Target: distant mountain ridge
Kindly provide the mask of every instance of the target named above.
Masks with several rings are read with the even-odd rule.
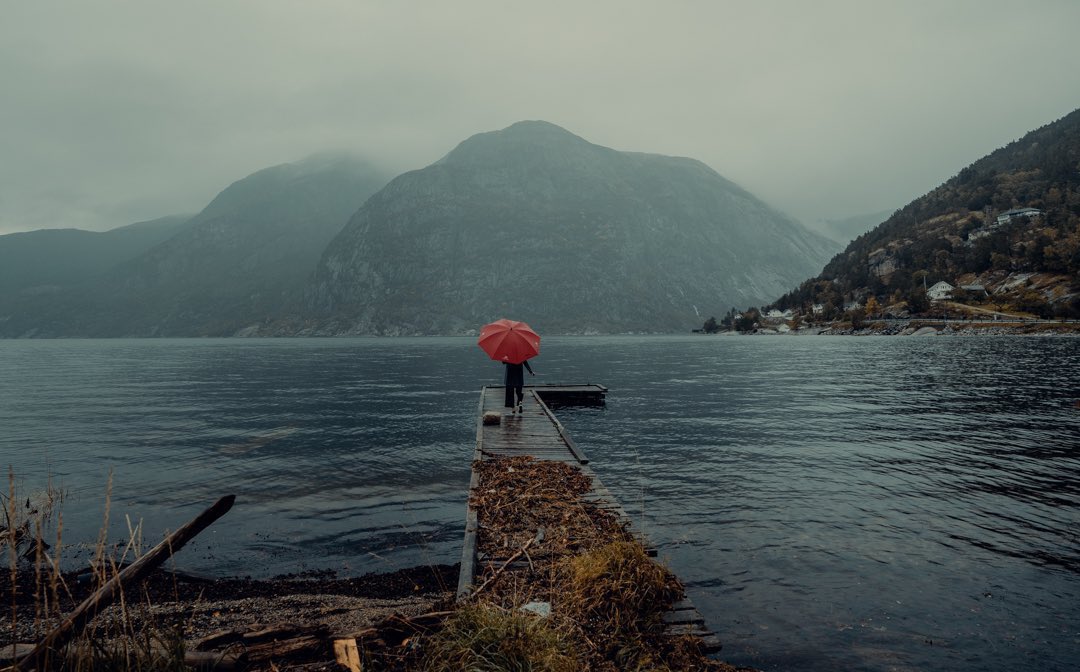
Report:
[[[63,286],[96,278],[116,266],[137,256],[174,235],[181,226],[190,219],[192,215],[176,215],[124,226],[103,232],[97,232],[74,229],[48,229],[19,233],[0,235],[0,293],[15,291],[38,286]]]
[[[228,186],[201,211],[157,244],[110,267],[91,282],[39,291],[0,292],[0,336],[171,336],[232,335],[246,325],[297,312],[299,300],[325,246],[366,199],[385,184],[390,176],[367,161],[345,155],[324,155],[261,170]]]
[[[323,254],[310,297],[318,332],[346,334],[410,334],[465,333],[501,315],[520,318],[549,333],[682,332],[740,302],[766,302],[823,261],[834,247],[831,242],[771,208],[697,160],[612,150],[589,142],[551,123],[527,120],[498,131],[473,135],[433,165],[397,177],[359,210]]]
[[[296,308],[294,304],[327,244],[339,232],[352,213],[389,178],[368,163],[344,156],[321,156],[260,170],[225,189],[177,235],[115,271],[110,279],[113,290],[141,296],[161,294],[161,310],[143,320],[147,325],[170,333],[215,325],[212,330],[225,335],[251,321],[279,315]]]

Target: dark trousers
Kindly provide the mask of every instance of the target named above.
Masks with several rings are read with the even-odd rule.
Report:
[[[505,386],[504,407],[515,407],[523,401],[523,386]]]

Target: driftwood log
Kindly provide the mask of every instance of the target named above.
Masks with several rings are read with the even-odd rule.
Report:
[[[335,661],[342,667],[351,672],[362,672],[362,662],[357,643],[355,638],[344,638],[342,639],[335,639],[333,643],[335,657]]]
[[[58,626],[52,631],[27,655],[16,663],[11,669],[18,672],[34,669],[42,670],[47,669],[47,662],[50,652],[61,648],[80,633],[95,616],[114,601],[126,585],[142,579],[184,546],[188,542],[230,510],[235,500],[235,495],[228,495],[220,499],[194,519],[170,535],[146,554],[120,572],[84,601]]]

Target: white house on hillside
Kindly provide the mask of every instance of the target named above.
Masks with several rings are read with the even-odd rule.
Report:
[[[793,318],[793,312],[790,308],[783,311],[776,309],[772,309],[765,315],[763,317],[768,320],[776,321],[789,320]]]
[[[939,300],[949,298],[955,287],[944,281],[940,281],[928,289],[927,292],[928,297],[932,300]]]
[[[1023,217],[1034,218],[1042,215],[1042,211],[1035,208],[1028,207],[1024,208],[1012,209],[998,215],[996,220],[997,224],[1004,224],[1014,219]]]

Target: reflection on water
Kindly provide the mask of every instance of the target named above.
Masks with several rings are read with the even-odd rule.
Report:
[[[1080,340],[1019,338],[621,338],[547,338],[537,368],[540,382],[599,382],[611,388],[606,408],[560,408],[559,415],[605,480],[662,550],[725,642],[724,658],[769,669],[1066,670],[1080,657],[1080,353]],[[177,526],[222,493],[237,493],[237,508],[185,550],[180,564],[206,573],[259,575],[326,567],[354,573],[458,560],[478,389],[502,375],[468,339],[100,341],[0,342],[0,453],[30,487],[50,470],[74,493],[65,510],[65,536],[95,540],[109,468],[115,471],[113,518],[117,537],[127,532],[123,515],[144,519],[148,535]]]

